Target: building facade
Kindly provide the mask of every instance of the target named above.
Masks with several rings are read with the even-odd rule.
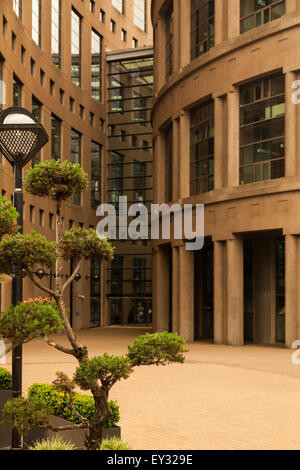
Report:
[[[221,344],[242,345],[248,342],[291,346],[293,341],[300,338],[299,266],[300,256],[300,149],[299,145],[300,111],[297,98],[300,74],[300,2],[296,0],[276,0],[261,2],[242,0],[152,0],[152,17],[154,32],[154,103],[152,115],[154,134],[154,199],[156,203],[205,204],[205,245],[201,251],[185,251],[184,240],[159,241],[154,243],[153,311],[155,329],[177,331],[190,341],[202,339]]]
[[[89,189],[80,196],[76,195],[63,205],[64,228],[68,229],[74,224],[86,227],[95,227],[98,221],[96,207],[107,200],[106,170],[107,166],[108,116],[107,104],[108,100],[106,55],[108,51],[144,47],[152,44],[152,28],[150,16],[150,2],[145,0],[5,0],[0,3],[0,77],[6,88],[6,100],[0,107],[21,106],[33,112],[35,118],[43,124],[51,140],[25,169],[25,173],[31,164],[51,158],[68,159],[75,163],[80,163],[89,176]],[[91,262],[81,271],[78,281],[73,282],[67,295],[73,327],[77,329],[100,326],[107,323],[106,306],[107,285],[105,280],[107,267]],[[24,233],[35,230],[43,234],[50,240],[55,238],[55,207],[50,201],[25,195],[24,208]],[[13,191],[13,175],[11,167],[2,156],[0,163],[0,194],[11,200]],[[1,290],[1,309],[5,310],[11,302],[11,284],[4,284]],[[41,292],[25,279],[24,284],[24,298],[40,296]],[[42,281],[50,286],[54,283],[53,273],[47,272]],[[72,267],[66,263],[63,275],[68,276]]]

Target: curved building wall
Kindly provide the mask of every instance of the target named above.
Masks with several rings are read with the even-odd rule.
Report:
[[[95,211],[97,205],[106,198],[106,102],[106,51],[125,49],[152,44],[152,30],[150,16],[150,3],[146,2],[145,31],[135,25],[133,3],[125,0],[123,13],[114,7],[111,0],[8,0],[0,2],[0,30],[1,78],[6,86],[6,101],[2,108],[18,104],[30,110],[40,108],[40,118],[51,140],[42,150],[39,159],[44,160],[54,157],[79,161],[91,180],[89,190],[83,193],[80,200],[68,201],[63,206],[64,225],[66,230],[73,224],[80,224],[86,227],[95,226],[97,222]],[[100,325],[100,306],[104,311],[104,304],[106,284],[105,277],[106,269],[92,264],[82,270],[80,279],[67,294],[73,325],[77,329]],[[55,239],[55,206],[47,200],[25,195],[24,210],[24,233],[35,229],[50,239]],[[0,163],[0,190],[9,200],[13,193],[13,171],[3,156]],[[77,87],[79,58],[75,34],[71,41],[71,30],[76,31],[76,19],[81,18],[81,66],[81,84]],[[9,283],[1,287],[1,310],[6,309],[11,302],[11,287]],[[24,279],[24,298],[40,296],[41,292]],[[56,50],[58,33],[61,39],[60,56],[60,68],[55,65],[59,58],[51,56]],[[56,30],[52,23],[52,7],[61,8]],[[55,279],[48,274],[43,280],[46,285],[54,285]],[[70,272],[70,266],[65,264],[63,275],[66,279]],[[100,55],[99,50],[100,37],[102,42]],[[72,21],[72,11],[76,14]],[[95,73],[92,80],[92,68]],[[99,90],[97,80],[101,83]],[[99,281],[101,273],[101,290]],[[94,39],[92,48],[92,34]]]
[[[189,340],[208,339],[216,342],[240,345],[248,341],[267,344],[284,343],[289,346],[300,336],[300,316],[298,295],[300,243],[299,193],[300,187],[300,167],[298,129],[300,125],[300,108],[295,100],[300,76],[300,54],[298,45],[300,37],[300,2],[293,0],[272,2],[259,10],[252,10],[249,1],[245,6],[243,0],[187,1],[171,1],[153,0],[152,17],[154,31],[155,71],[154,105],[152,116],[154,132],[154,198],[156,203],[205,204],[205,245],[201,253],[185,251],[184,241],[174,240],[169,243],[157,242],[154,247],[154,312],[156,328],[177,330]]]

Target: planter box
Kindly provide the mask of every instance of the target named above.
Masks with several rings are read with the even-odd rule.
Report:
[[[0,424],[0,449],[4,448],[11,447],[11,442],[12,436],[11,427],[10,427],[6,425]],[[12,399],[12,390],[0,390],[0,421],[5,418],[2,415],[2,410],[6,402]]]
[[[31,429],[24,437],[24,448],[26,449],[27,446],[31,446],[37,441],[39,441],[57,436],[59,434],[65,441],[70,441],[74,444],[76,448],[81,449],[85,449],[84,443],[87,430],[85,429],[76,429],[67,431],[63,431],[58,433],[44,429]],[[106,438],[116,437],[121,438],[121,428],[118,426],[116,426],[112,428],[105,428],[104,431],[103,437]],[[65,426],[70,424],[70,422],[64,419],[59,417],[53,416],[51,419],[51,423],[55,426]]]

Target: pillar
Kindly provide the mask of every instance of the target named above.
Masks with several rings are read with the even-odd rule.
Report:
[[[286,235],[285,240],[285,290],[286,304],[285,308],[286,320],[286,344],[289,348],[293,341],[299,339],[297,337],[297,292],[298,288],[297,275],[297,238],[292,235]]]
[[[179,323],[179,334],[184,337],[186,341],[190,342],[194,340],[194,251],[187,251],[184,244],[179,247],[179,316],[180,314]]]
[[[240,32],[240,1],[238,0],[227,0],[227,23],[228,39],[231,39],[236,37],[239,36]]]
[[[169,250],[164,247],[157,247],[154,249],[153,268],[153,280],[154,278],[153,287],[153,326],[154,330],[159,332],[168,331],[169,327],[169,263]]]
[[[224,19],[227,17],[224,17],[224,1],[222,0],[215,0],[215,45],[219,45],[218,44],[223,42],[224,40]]]
[[[172,248],[172,330],[175,334],[179,332],[179,248],[176,246]]]
[[[215,140],[214,163],[214,188],[219,189],[226,186],[226,157],[227,159],[226,150],[226,145],[225,124],[226,122],[224,113],[226,104],[226,97],[216,97],[214,100],[214,132],[217,137]]]
[[[226,246],[225,242],[215,241],[214,244],[214,340],[215,344],[225,344],[226,333],[225,329],[226,325],[225,323],[226,299],[226,288],[225,284],[226,276]]]
[[[160,131],[157,135],[155,140],[154,163],[154,172],[155,176],[154,181],[154,202],[160,204],[165,202],[165,157],[164,159],[165,151],[165,144],[164,133]]]
[[[243,240],[234,238],[227,241],[227,340],[228,344],[233,345],[240,346],[244,344],[244,323],[243,319],[244,315],[243,300]]]
[[[191,17],[190,6],[191,1],[186,1],[183,9],[181,6],[180,13],[180,38],[179,42],[180,46],[180,69],[181,69],[190,63],[190,41],[191,43],[190,34],[191,36],[190,28],[191,20],[190,15]]]
[[[285,133],[285,176],[292,176],[296,175],[297,167],[297,157],[296,159],[297,149],[296,145],[297,139],[297,105],[293,103],[292,98],[292,94],[296,91],[292,87],[293,82],[297,79],[296,77],[296,73],[291,71],[287,71],[285,75],[286,95],[285,103],[286,109],[286,113],[285,120],[286,118]]]
[[[179,144],[180,146],[179,169],[179,179],[180,177],[179,186],[179,196],[181,199],[189,197],[190,193],[190,158],[188,157],[190,153],[189,151],[190,143],[190,127],[189,112],[182,112],[180,118],[180,140]]]
[[[232,91],[227,94],[227,132],[227,163],[228,185],[230,187],[239,185],[239,88],[234,87]]]

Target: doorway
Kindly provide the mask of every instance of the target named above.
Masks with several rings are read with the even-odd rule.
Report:
[[[214,292],[213,265],[213,245],[211,241],[207,241],[203,250],[195,252],[195,273],[194,277],[195,283],[195,302],[194,331],[195,340],[213,340],[214,334],[214,304],[213,306]]]

